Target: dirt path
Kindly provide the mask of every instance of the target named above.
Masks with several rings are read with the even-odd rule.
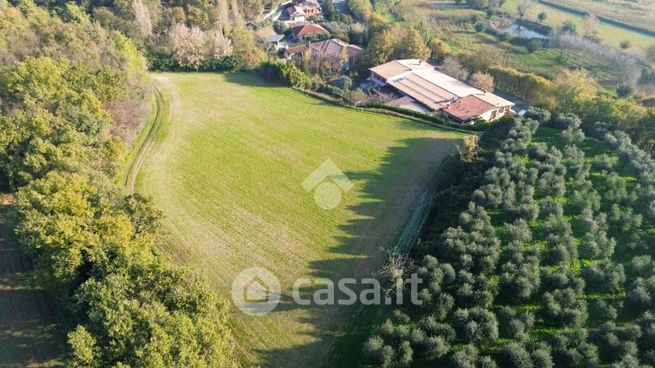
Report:
[[[156,88],[154,94],[155,102],[153,108],[153,116],[144,129],[128,157],[127,168],[124,177],[123,184],[127,189],[129,193],[134,193],[136,189],[138,174],[148,153],[154,144],[155,139],[162,127],[169,118],[170,112],[170,102],[164,96],[159,88]]]

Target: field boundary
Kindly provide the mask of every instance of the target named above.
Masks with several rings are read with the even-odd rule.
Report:
[[[154,144],[156,135],[158,136],[162,126],[168,118],[170,113],[170,101],[166,100],[161,90],[157,87],[155,87],[152,104],[153,110],[151,117],[146,125],[139,135],[137,141],[130,151],[126,159],[126,169],[123,176],[122,181],[123,186],[132,194],[136,191],[136,185],[139,172],[148,153]]]
[[[383,115],[398,117],[402,118],[423,124],[426,124],[441,129],[471,135],[484,133],[483,129],[479,131],[463,129],[443,124],[438,123],[396,111],[378,107],[370,107],[354,106],[350,105],[326,95],[312,91],[294,87],[290,87],[293,89],[309,96],[335,105],[341,107],[363,112],[366,112]]]

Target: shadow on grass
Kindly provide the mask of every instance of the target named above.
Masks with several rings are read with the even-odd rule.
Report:
[[[349,235],[335,238],[330,251],[339,255],[334,259],[311,262],[312,277],[331,279],[336,286],[338,279],[349,277],[359,279],[366,277],[377,277],[386,259],[387,251],[392,247],[420,196],[432,183],[439,164],[453,146],[454,141],[447,139],[419,138],[405,140],[398,146],[390,148],[376,172],[345,172],[353,182],[362,183],[361,192],[364,199],[362,204],[352,206],[347,209],[356,214],[356,218],[341,225],[340,230]],[[355,367],[365,365],[361,352],[364,342],[370,337],[374,329],[388,317],[392,309],[385,306],[365,306],[358,303],[352,306],[299,306],[293,303],[291,295],[285,295],[276,312],[297,308],[312,308],[311,318],[302,321],[313,326],[315,343],[284,350],[263,351],[264,361],[275,366],[285,366],[284,362],[303,356],[320,356],[327,348],[329,352],[325,361],[317,362],[316,366],[337,367]],[[317,287],[301,289],[301,296],[308,300]],[[337,293],[336,299],[347,297]],[[425,154],[424,159],[416,158],[420,154]]]
[[[413,138],[398,141],[386,153],[380,161],[376,170],[371,172],[345,172],[346,176],[358,185],[359,204],[339,209],[353,213],[352,219],[339,226],[340,233],[348,235],[333,238],[329,250],[334,255],[328,259],[309,263],[310,277],[332,280],[336,286],[338,279],[377,277],[385,261],[387,252],[395,242],[417,201],[432,183],[440,163],[452,150],[458,140],[449,138]],[[256,351],[266,367],[294,367],[300,362],[310,363],[314,367],[356,367],[365,365],[361,352],[363,345],[375,328],[389,316],[391,308],[384,306],[364,306],[358,303],[351,306],[318,306],[314,304],[302,306],[295,303],[290,290],[286,290],[273,313],[282,313],[299,309],[309,311],[301,323],[312,326],[306,330],[315,342],[283,349],[271,349]],[[224,75],[228,82],[248,86],[256,94],[258,89],[266,89],[270,94],[270,88],[277,86],[251,74],[234,73]],[[435,131],[434,127],[391,117],[397,121],[401,129],[421,131]],[[322,285],[314,285],[300,290],[300,296],[306,300],[310,298]],[[315,106],[333,105],[321,100],[308,97]],[[288,93],[288,88],[280,86],[280,93]],[[315,211],[326,211],[317,206]],[[346,296],[337,294],[336,299]]]
[[[13,225],[10,220],[11,210],[8,205],[0,205],[0,367],[53,366],[59,365],[58,359],[65,351],[65,337],[57,323],[50,298],[41,290],[33,286],[33,281],[30,274],[31,270],[31,263],[17,245],[13,236]]]

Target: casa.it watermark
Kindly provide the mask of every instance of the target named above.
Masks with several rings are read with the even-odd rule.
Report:
[[[418,288],[423,280],[414,272],[407,279],[397,280],[391,288],[385,290],[379,280],[375,278],[343,278],[336,281],[324,278],[298,278],[293,284],[290,296],[293,303],[300,306],[319,306],[342,305],[346,306],[358,304],[365,305],[402,305],[406,303],[407,295],[411,305],[423,305],[418,295]],[[273,311],[281,300],[282,292],[279,280],[272,272],[264,268],[256,267],[244,270],[235,278],[232,284],[232,298],[235,305],[245,314],[259,316]]]

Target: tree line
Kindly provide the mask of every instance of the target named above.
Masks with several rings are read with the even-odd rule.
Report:
[[[0,38],[12,41],[2,55],[4,63],[0,71],[0,187],[15,194],[16,232],[20,244],[33,261],[38,282],[53,296],[58,304],[72,318],[66,326],[70,349],[65,358],[65,365],[82,367],[133,366],[167,367],[176,366],[236,366],[232,336],[228,324],[227,305],[211,290],[208,281],[187,269],[175,267],[155,250],[162,216],[146,197],[126,194],[113,182],[122,166],[124,144],[110,133],[111,115],[105,108],[108,104],[139,97],[143,92],[145,61],[131,41],[119,33],[105,30],[92,22],[77,6],[68,4],[62,17],[51,14],[29,1],[20,1],[17,6],[1,6]]]

